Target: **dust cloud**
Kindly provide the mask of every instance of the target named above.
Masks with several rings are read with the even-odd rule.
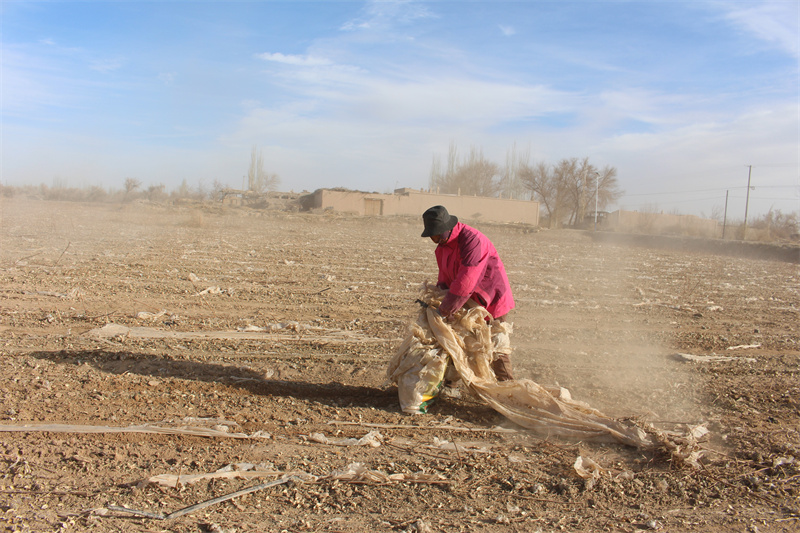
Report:
[[[596,243],[584,232],[542,231],[535,234],[515,237],[493,234],[508,269],[517,304],[513,314],[515,351],[513,359],[519,377],[526,377],[545,385],[556,384],[569,389],[575,399],[586,402],[613,417],[636,416],[655,421],[698,422],[697,391],[690,374],[669,356],[676,351],[665,343],[676,325],[656,302],[667,299],[663,265],[657,254],[649,250]]]

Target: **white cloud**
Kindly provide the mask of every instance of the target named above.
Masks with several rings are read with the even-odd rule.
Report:
[[[166,85],[172,85],[177,76],[176,72],[164,72],[158,74],[158,79]]]
[[[95,70],[101,72],[109,72],[117,70],[122,67],[122,61],[118,59],[106,59],[102,60],[97,60],[91,61],[90,65],[90,69]]]
[[[800,4],[796,0],[766,1],[751,7],[743,7],[738,3],[723,4],[728,11],[727,18],[738,27],[762,40],[776,45],[783,50],[796,57],[800,56],[800,41],[798,21],[800,17]]]
[[[516,30],[511,26],[502,25],[498,25],[501,32],[504,36],[512,36],[516,34]]]
[[[330,65],[333,63],[328,59],[316,56],[275,53],[262,53],[255,56],[266,61],[298,66],[308,66],[312,67],[317,66],[325,66]]]
[[[361,114],[369,114],[380,120],[403,122],[418,121],[422,123],[441,122],[448,124],[459,123],[494,124],[525,119],[567,109],[572,101],[572,95],[540,86],[517,85],[483,81],[467,78],[446,77],[442,78],[420,79],[404,83],[382,80],[371,81],[360,89],[357,94],[343,93],[340,98],[349,101],[355,113],[362,109]]]
[[[657,203],[683,199],[684,203],[676,202],[675,206],[686,212],[710,212],[710,206],[723,202],[726,188],[734,194],[746,183],[748,165],[753,165],[760,186],[788,185],[798,173],[798,156],[797,105],[791,101],[774,106],[754,108],[731,118],[721,116],[691,123],[687,123],[655,133],[625,133],[601,140],[588,149],[598,157],[608,161],[619,170],[620,183],[629,193],[638,194],[662,191],[686,191],[684,195],[625,198],[622,203],[634,208],[636,202]],[[800,204],[788,189],[781,189],[789,196],[781,203],[775,203],[775,207],[787,212],[800,208]],[[717,189],[717,192],[705,192],[700,196],[717,198],[694,205],[688,201],[692,196],[689,191]],[[769,201],[759,202],[755,194],[750,207],[762,210],[770,209]],[[760,189],[759,195],[768,196],[764,189]],[[667,203],[666,208],[674,207]]]
[[[340,29],[344,31],[355,31],[359,30],[366,31],[386,31],[400,24],[408,24],[417,20],[437,17],[424,5],[413,0],[372,0],[366,4],[363,15],[343,24]]]

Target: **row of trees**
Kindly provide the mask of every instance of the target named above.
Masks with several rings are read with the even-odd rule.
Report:
[[[460,158],[457,147],[451,143],[445,165],[436,155],[432,164],[429,184],[431,189],[446,194],[473,195],[491,197],[526,198],[540,202],[543,209],[543,217],[550,227],[579,225],[586,216],[615,203],[623,194],[618,182],[616,168],[608,166],[599,169],[590,163],[588,157],[564,159],[553,165],[543,162],[531,163],[529,152],[518,153],[515,146],[508,152],[505,166],[501,166],[485,158],[482,151],[474,147],[464,156]]]
[[[145,188],[138,178],[128,177],[124,181],[122,190],[93,186],[81,188],[68,187],[61,179],[55,179],[52,187],[45,185],[16,187],[0,185],[0,190],[4,196],[9,197],[18,193],[37,196],[50,200],[109,202],[128,202],[141,199],[153,202],[162,202],[180,200],[202,201],[207,199],[220,200],[233,188],[228,184],[215,180],[211,189],[207,189],[202,182],[197,187],[190,187],[185,178],[179,187],[168,192],[164,184],[152,184]],[[267,192],[276,190],[280,183],[279,175],[265,171],[263,153],[254,145],[251,152],[250,164],[242,192],[246,194],[262,195]]]
[[[157,203],[188,200],[199,201],[215,198],[217,189],[210,190],[202,184],[191,188],[185,180],[180,186],[170,191],[162,184],[151,185],[144,188],[139,180],[128,178],[125,183],[123,189],[106,188],[101,186],[71,187],[57,179],[51,186],[45,184],[17,186],[0,186],[0,194],[8,198],[18,196],[30,196],[46,200],[85,202],[126,203],[136,200],[144,200]]]

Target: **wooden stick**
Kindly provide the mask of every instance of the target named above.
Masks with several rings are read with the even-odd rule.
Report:
[[[287,476],[273,481],[253,486],[242,490],[189,506],[169,514],[164,519],[171,519],[179,517],[210,506],[215,504],[224,502],[237,497],[278,485],[287,483],[292,480],[302,481],[300,477],[296,476]]]
[[[123,512],[154,519],[163,520],[168,520],[180,517],[215,504],[224,502],[240,496],[268,488],[274,486],[287,483],[292,480],[298,480],[302,481],[300,477],[292,475],[288,476],[269,482],[260,484],[215,498],[198,503],[178,510],[167,515],[118,506],[108,506],[108,510]]]
[[[71,241],[68,241],[68,243],[64,250],[62,252],[58,259],[55,262],[53,266],[56,266],[64,255],[71,244]]]
[[[17,259],[14,263],[15,265],[22,261],[36,256],[41,254],[42,252],[42,250],[40,250],[35,253],[27,256],[21,257],[23,258]]]

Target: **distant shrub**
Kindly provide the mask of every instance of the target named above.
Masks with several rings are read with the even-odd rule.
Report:
[[[765,240],[769,241],[776,240],[791,240],[793,235],[798,234],[798,213],[784,213],[779,210],[771,210],[761,217],[754,220],[749,226],[756,230],[760,230],[758,240]],[[751,228],[748,228],[748,240],[750,237],[749,232]]]
[[[88,192],[88,197],[89,201],[96,202],[102,202],[107,200],[108,196],[108,192],[102,187],[96,186],[92,186]]]

